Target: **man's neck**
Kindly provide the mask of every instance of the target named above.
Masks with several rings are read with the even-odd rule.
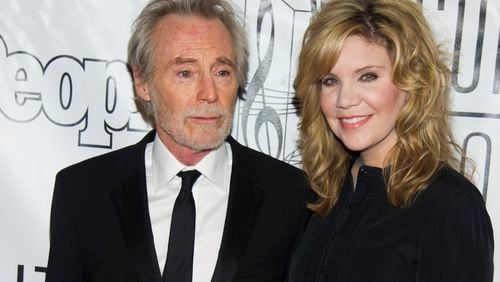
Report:
[[[179,162],[187,166],[193,166],[200,162],[207,154],[211,152],[211,150],[209,150],[198,152],[187,149],[188,150],[180,150],[174,151],[169,149]]]

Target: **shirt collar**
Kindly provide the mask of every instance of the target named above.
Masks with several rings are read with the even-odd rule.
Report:
[[[208,154],[197,164],[191,167],[187,167],[178,161],[172,153],[166,148],[157,135],[156,136],[153,144],[152,153],[152,169],[153,175],[156,185],[154,185],[156,192],[175,177],[179,171],[184,170],[196,169],[208,180],[219,189],[226,190],[229,188],[230,174],[232,162],[232,154],[230,145],[226,142]]]

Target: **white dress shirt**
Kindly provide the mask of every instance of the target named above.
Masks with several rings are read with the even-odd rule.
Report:
[[[149,210],[156,252],[160,269],[163,273],[168,250],[168,244],[173,207],[181,186],[181,178],[177,176],[178,171],[196,169],[202,174],[194,184],[192,190],[195,203],[196,213],[194,254],[193,263],[193,282],[210,281],[215,268],[221,243],[228,202],[232,162],[232,152],[229,144],[225,143],[217,149],[211,152],[193,167],[187,167],[180,163],[167,149],[156,134],[155,140],[146,146],[145,157],[146,180]]]

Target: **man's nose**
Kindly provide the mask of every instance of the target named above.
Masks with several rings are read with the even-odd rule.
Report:
[[[211,74],[206,74],[202,76],[202,77],[198,92],[198,99],[204,101],[208,103],[212,103],[216,101],[217,101],[218,97],[217,89],[215,83],[214,78]]]

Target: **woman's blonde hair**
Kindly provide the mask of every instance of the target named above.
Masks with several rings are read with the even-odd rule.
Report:
[[[301,104],[300,143],[304,169],[309,178],[311,187],[319,195],[319,200],[309,205],[312,210],[320,214],[325,214],[335,205],[353,154],[333,135],[320,109],[319,98],[321,87],[319,80],[328,74],[336,62],[347,37],[354,35],[360,36],[371,42],[385,47],[391,59],[393,80],[397,87],[408,93],[407,101],[398,118],[395,127],[399,139],[385,160],[384,176],[388,193],[388,202],[397,207],[406,207],[410,205],[417,194],[430,184],[445,164],[458,169],[460,164],[457,157],[464,154],[454,140],[449,122],[449,70],[444,61],[440,48],[436,45],[431,31],[419,5],[409,0],[333,0],[323,5],[320,10],[313,18],[305,33],[300,54],[298,71],[294,85]]]

